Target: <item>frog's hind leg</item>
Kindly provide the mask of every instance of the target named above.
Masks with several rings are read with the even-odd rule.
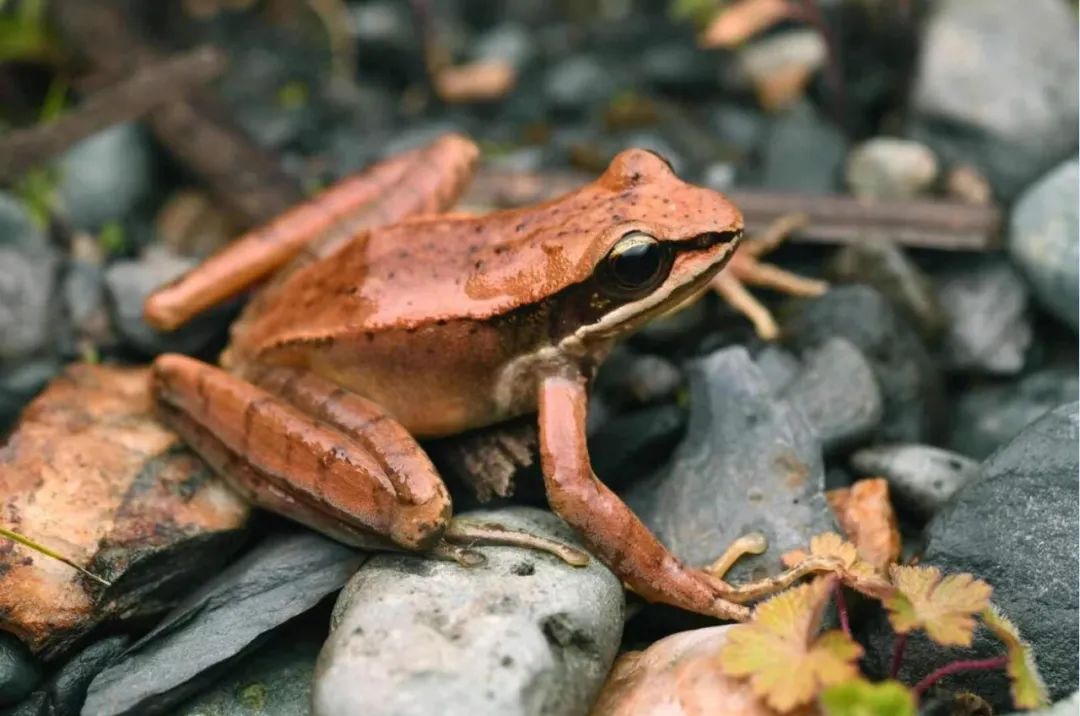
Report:
[[[307,250],[317,257],[331,253],[362,230],[399,221],[411,215],[441,211],[452,205],[468,183],[478,152],[474,143],[461,135],[447,134],[425,146],[379,163],[361,173],[341,180],[312,199],[242,236],[191,271],[149,297],[144,307],[145,319],[157,329],[173,330],[199,313],[240,293],[267,277]]]
[[[760,236],[744,241],[726,268],[713,279],[712,288],[728,303],[752,322],[758,335],[765,340],[773,340],[779,336],[779,328],[769,310],[746,289],[747,285],[769,288],[796,296],[813,297],[822,295],[828,288],[828,282],[804,277],[760,260],[779,246],[789,234],[806,224],[806,216],[799,214],[779,218]]]
[[[253,503],[297,520],[344,542],[365,547],[395,546],[409,550],[427,550],[439,543],[450,519],[450,497],[430,461],[404,429],[371,403],[298,370],[272,369],[264,374],[265,386],[259,387],[210,365],[180,355],[166,354],[154,361],[153,388],[167,423],[220,474]]]

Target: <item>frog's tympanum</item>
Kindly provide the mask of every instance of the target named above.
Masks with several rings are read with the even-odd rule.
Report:
[[[454,543],[488,541],[547,547],[572,563],[584,557],[568,547],[548,544],[492,525],[460,525],[452,519],[448,491],[416,439],[446,436],[526,414],[538,414],[542,469],[550,507],[579,532],[591,551],[642,597],[725,619],[746,619],[745,601],[789,583],[798,575],[737,587],[678,561],[593,473],[586,447],[587,384],[614,342],[651,319],[696,298],[732,257],[742,238],[742,216],[721,194],[680,181],[662,157],[636,148],[620,153],[597,181],[545,204],[475,216],[443,213],[462,191],[478,152],[471,141],[450,134],[423,148],[385,161],[249,234],[149,299],[145,313],[154,326],[173,328],[201,310],[269,277],[234,326],[219,368],[179,355],[161,355],[154,364],[153,387],[166,420],[210,465],[251,501],[356,546],[426,551],[467,562],[473,554]]]

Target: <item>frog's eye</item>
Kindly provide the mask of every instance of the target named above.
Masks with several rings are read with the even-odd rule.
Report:
[[[668,247],[653,237],[641,231],[634,231],[623,236],[609,252],[603,261],[602,279],[608,291],[625,298],[632,298],[650,291],[663,281],[670,269],[672,256]]]

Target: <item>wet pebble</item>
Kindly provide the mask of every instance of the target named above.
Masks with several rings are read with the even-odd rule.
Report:
[[[817,433],[825,452],[830,453],[849,446],[869,437],[881,422],[883,411],[882,395],[870,363],[858,348],[844,338],[835,338],[827,341],[819,347],[806,351],[802,357],[803,367],[796,377],[784,387],[780,395],[804,413]]]
[[[1080,230],[1077,217],[1078,165],[1077,160],[1071,160],[1059,166],[1030,187],[1017,202],[1010,220],[1008,244],[1010,256],[1027,280],[1042,306],[1075,330],[1078,326],[1078,284],[1080,280]]]
[[[1028,291],[1022,279],[1004,258],[987,256],[979,260],[969,259],[935,275],[936,292],[948,318],[948,324],[941,349],[947,368],[956,371],[1003,375],[1017,374],[1024,366],[1027,350],[1031,344],[1033,335],[1028,309]]]
[[[308,624],[301,624],[294,628],[287,627],[277,632],[253,654],[244,658],[229,669],[229,673],[206,690],[171,712],[172,716],[245,716],[294,716],[310,713],[311,685],[318,653],[324,638],[323,630]]]
[[[313,713],[317,716],[456,714],[544,714],[569,716],[584,713],[598,692],[614,658],[622,630],[624,602],[622,583],[594,558],[584,568],[571,567],[550,554],[510,547],[480,547],[486,563],[470,568],[421,556],[378,554],[360,569],[342,592],[335,607],[331,634],[319,658],[313,691]],[[468,517],[577,543],[567,525],[549,512],[528,508],[468,513]]]
[[[54,288],[57,282],[59,261],[51,251],[31,253],[8,247],[0,247],[0,360],[9,361],[42,351],[55,335],[59,305],[54,299]]]
[[[920,562],[940,567],[945,573],[970,572],[993,586],[993,602],[1017,625],[1023,638],[1031,644],[1037,665],[1053,699],[1060,699],[1077,690],[1078,612],[1078,503],[1078,405],[1074,403],[1060,406],[1032,424],[980,466],[981,477],[968,483],[932,520],[925,531],[926,547]],[[920,634],[909,639],[899,679],[907,683],[954,659],[984,658],[1002,653],[1002,645],[980,627],[971,649],[946,649],[931,643]],[[950,677],[941,683],[944,689],[972,691],[987,699],[998,711],[1007,711],[1011,705],[1006,677],[998,671],[980,671]],[[874,637],[871,651],[886,659],[893,636],[884,629]]]
[[[881,440],[895,442],[920,442],[935,432],[941,411],[941,380],[937,367],[914,329],[881,293],[867,285],[837,286],[822,297],[802,302],[783,320],[783,331],[789,343],[801,351],[820,345],[834,337],[844,337],[860,350],[873,368],[883,398],[883,416],[877,435]]]
[[[761,184],[766,188],[778,191],[800,191],[810,193],[829,193],[836,190],[841,173],[841,168],[848,149],[847,141],[843,134],[824,118],[808,103],[804,102],[794,106],[774,119],[766,132],[762,145],[762,170]]]
[[[1012,0],[948,0],[937,3],[923,37],[912,101],[917,137],[927,142],[949,162],[968,161],[983,170],[1001,197],[1014,198],[1024,187],[1075,150],[1078,115],[1076,10],[1058,0],[1031,0],[1019,3]]]
[[[42,670],[37,661],[22,642],[12,634],[0,630],[0,707],[16,703],[28,696],[34,689],[42,676]]]
[[[976,461],[956,453],[932,446],[908,444],[869,447],[858,450],[851,457],[851,467],[861,475],[883,477],[888,481],[892,492],[899,502],[924,519],[931,517],[960,489],[979,475],[979,465]]]
[[[972,458],[982,459],[1013,438],[1026,426],[1060,404],[1077,401],[1080,392],[1076,369],[1071,367],[1050,367],[1028,374],[1017,380],[981,382],[972,386],[960,394],[957,400],[948,445],[951,449]]]
[[[938,172],[938,163],[935,155],[929,148],[913,140],[891,137],[875,137],[856,146],[848,156],[846,166],[846,181],[853,194],[858,197],[872,199],[910,199],[925,193],[936,179]]]
[[[321,599],[339,589],[363,562],[362,554],[314,533],[307,531],[274,535],[188,596],[148,634],[129,648],[122,659],[93,679],[82,713],[106,716],[159,712],[178,704],[220,673],[220,665],[258,643],[263,635],[316,605]]]
[[[50,677],[46,683],[27,698],[9,715],[6,711],[4,716],[79,716],[85,699],[87,688],[94,677],[120,656],[130,639],[123,635],[115,635],[94,642],[70,658]]]
[[[897,307],[927,341],[935,341],[945,329],[948,319],[931,280],[901,246],[881,235],[867,237],[842,248],[828,263],[828,273],[833,280],[842,283],[862,283],[872,286],[879,291]]]
[[[147,356],[153,356],[163,352],[196,353],[221,336],[226,329],[223,316],[231,310],[227,307],[216,309],[197,317],[175,331],[159,332],[147,324],[143,317],[144,302],[149,295],[194,266],[196,262],[159,248],[151,248],[138,259],[115,261],[106,269],[104,278],[113,324],[121,339],[130,347]]]
[[[60,209],[74,228],[96,233],[106,222],[122,220],[130,215],[139,204],[154,193],[154,159],[147,131],[137,124],[119,124],[83,140],[64,153],[56,162],[60,180],[57,190]]]
[[[824,477],[820,442],[813,426],[800,410],[785,399],[774,396],[764,375],[741,346],[715,352],[688,365],[691,411],[686,436],[667,465],[657,475],[632,487],[626,498],[637,514],[676,555],[691,565],[711,564],[735,539],[754,531],[765,533],[771,550],[764,556],[739,560],[731,574],[736,582],[762,570],[775,570],[779,564],[776,555],[805,544],[810,536],[834,527],[823,493]]]
[[[25,251],[39,253],[44,252],[48,247],[48,238],[44,229],[33,220],[24,203],[17,197],[6,192],[0,192],[0,247],[9,247]]]
[[[569,57],[557,61],[548,69],[544,84],[544,94],[553,107],[561,111],[580,111],[606,102],[616,90],[617,83],[613,75],[605,66],[592,56],[583,54]]]
[[[606,485],[616,490],[654,472],[665,461],[681,437],[687,422],[687,412],[682,408],[668,402],[625,412],[610,418],[588,435],[591,460],[594,471]]]

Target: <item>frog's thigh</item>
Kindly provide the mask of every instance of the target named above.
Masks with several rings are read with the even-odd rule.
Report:
[[[292,518],[340,540],[360,546],[386,546],[387,540],[403,548],[425,550],[438,542],[450,518],[450,500],[444,485],[420,448],[406,432],[372,404],[304,373],[274,369],[263,374],[266,390],[212,366],[183,356],[166,354],[154,362],[154,389],[168,423],[207,461],[253,503]]]

